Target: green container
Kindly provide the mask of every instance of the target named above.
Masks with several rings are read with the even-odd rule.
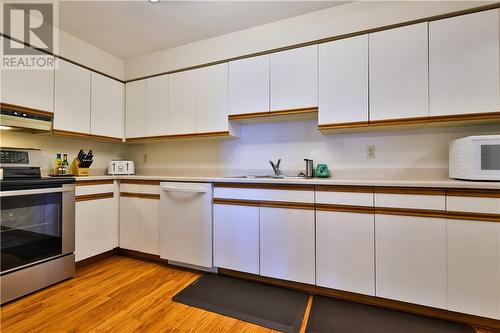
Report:
[[[321,178],[326,178],[330,177],[330,173],[327,164],[318,164],[316,168],[316,177]]]

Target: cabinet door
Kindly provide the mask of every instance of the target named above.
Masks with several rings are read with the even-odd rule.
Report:
[[[228,131],[228,63],[206,67],[196,70],[196,79],[197,83],[196,94],[196,133],[208,133],[213,132]]]
[[[195,70],[189,71],[181,72],[170,75],[169,82],[169,102],[168,125],[168,134],[174,135],[177,134],[190,134],[196,132],[196,83]]]
[[[368,35],[357,36],[319,45],[319,124],[351,123],[352,122],[368,122]]]
[[[458,220],[447,220],[448,284],[448,309],[454,311],[492,318],[500,320],[500,223],[490,222]]]
[[[141,228],[141,198],[125,197],[120,197],[120,227],[119,238],[120,247],[123,248],[138,251],[142,251]]]
[[[375,214],[376,270],[376,296],[440,308],[447,308],[447,279],[446,256],[446,220],[442,218],[417,217]]]
[[[375,295],[374,221],[374,215],[357,213],[320,211],[316,211],[316,284],[320,286],[371,295]]]
[[[91,104],[91,134],[123,139],[124,117],[124,84],[115,80],[106,77],[97,73],[92,73]]]
[[[264,55],[235,61],[229,62],[229,115],[269,111],[269,97],[270,55]]]
[[[314,210],[307,210],[276,208],[260,207],[260,275],[276,278],[311,284],[315,284],[315,241],[314,218]]]
[[[271,111],[313,107],[318,106],[318,46],[314,45],[306,47],[298,48],[272,54],[270,62],[270,77],[271,87],[270,91]]]
[[[76,262],[113,249],[118,245],[118,239],[117,210],[115,198],[104,199],[76,202],[75,209],[75,250]]]
[[[370,120],[377,120],[418,117],[425,117],[429,116],[428,107],[428,27],[426,22],[418,24],[374,33],[369,35],[369,60]]]
[[[160,76],[146,79],[146,136],[150,137],[155,136],[168,135],[168,117],[169,97],[169,76],[167,75]]]
[[[35,109],[48,112],[53,112],[54,90],[54,70],[11,70],[3,69],[1,72],[1,102]],[[3,47],[3,42],[8,40],[2,37],[0,41]],[[8,41],[17,45],[18,43],[12,41]]]
[[[90,122],[91,80],[91,72],[88,70],[63,60],[58,60],[59,64],[55,74],[55,94],[54,121],[53,125],[54,129],[79,133],[90,134]]]
[[[486,11],[435,21],[429,23],[430,116],[484,112],[495,112],[500,109],[499,58],[499,9]]]
[[[215,266],[254,274],[259,274],[259,207],[247,206],[225,205],[216,205],[214,207],[214,258]]]
[[[146,137],[146,84],[145,80],[131,82],[126,84],[126,98],[125,127],[125,132],[126,138],[142,137]]]
[[[152,254],[159,255],[159,199],[150,199],[142,198],[140,203],[140,207],[141,213],[140,212],[141,234],[141,252]]]

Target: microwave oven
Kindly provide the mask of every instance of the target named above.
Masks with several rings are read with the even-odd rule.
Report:
[[[451,142],[449,149],[449,177],[452,178],[467,180],[477,180],[500,181],[500,135],[485,135],[483,136],[471,136],[458,139]]]

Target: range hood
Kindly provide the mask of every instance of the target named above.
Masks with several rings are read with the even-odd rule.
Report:
[[[36,112],[16,110],[2,104],[0,111],[0,121],[1,129],[7,129],[17,131],[36,132],[46,132],[51,131],[52,127],[52,116],[37,114]]]

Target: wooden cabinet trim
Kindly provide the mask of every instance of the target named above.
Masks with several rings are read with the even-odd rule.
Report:
[[[350,205],[328,204],[316,204],[316,210],[319,211],[345,212],[357,213],[370,214],[374,214],[375,210],[374,206],[368,207],[370,206],[358,206]]]
[[[104,179],[100,180],[77,180],[75,184],[75,186],[85,186],[98,185],[109,184],[113,184],[114,180],[112,179]]]
[[[287,116],[303,114],[318,114],[318,107],[304,107],[306,108],[291,109],[260,112],[249,113],[241,114],[237,114],[229,115],[228,118],[231,121],[247,119],[263,118],[281,116]]]
[[[122,142],[122,138],[111,137],[107,136],[100,135],[90,134],[90,138],[93,139],[105,141],[116,142]]]
[[[161,181],[159,180],[149,180],[131,179],[124,179],[120,180],[120,183],[125,184],[131,184],[148,185],[157,185],[159,186]]]
[[[446,196],[446,190],[441,188],[429,188],[407,187],[375,187],[374,190],[375,194],[396,194],[423,195],[427,195]]]
[[[275,208],[292,209],[311,210],[315,210],[315,206],[314,203],[301,203],[289,202],[267,201],[260,201],[259,207]]]
[[[352,122],[338,123],[318,124],[318,130],[326,130],[352,128],[357,128],[368,127],[369,125],[368,121],[360,121],[356,122]]]
[[[151,199],[155,199],[159,200],[160,198],[160,194],[139,193],[125,192],[121,192],[120,195],[122,197],[131,197],[136,198]]]
[[[375,207],[375,214],[393,215],[410,216],[421,217],[442,218],[446,218],[446,212],[439,210],[418,209],[400,208],[389,208]]]
[[[374,187],[363,186],[335,185],[316,185],[315,188],[316,191],[325,192],[345,192],[364,193],[374,193]]]
[[[287,190],[313,191],[314,191],[314,185],[307,185],[285,184],[275,184],[253,183],[214,183],[214,187],[223,188],[243,188],[264,189]]]
[[[463,212],[447,211],[446,214],[446,219],[457,220],[487,221],[492,222],[500,222],[500,214],[479,213]]]
[[[36,115],[47,116],[52,118],[54,113],[50,112],[36,109],[8,103],[0,102],[0,107],[1,109],[5,109],[13,111],[17,111]]]
[[[481,327],[495,329],[500,329],[500,321],[498,320],[455,312],[426,306],[388,299],[375,296],[366,295],[302,283],[261,276],[222,268],[218,269],[219,274],[278,286],[309,293],[316,295],[320,295],[372,305],[395,310],[399,310],[414,314],[458,322]]]
[[[248,206],[259,206],[259,201],[248,200],[230,199],[222,199],[214,198],[213,200],[213,204],[226,205]]]
[[[169,135],[150,136],[126,138],[126,141],[131,142],[135,142],[151,140],[157,140],[180,139],[198,138],[213,137],[228,137],[232,134],[228,131],[218,131],[216,132],[193,133],[192,133]]]
[[[103,199],[114,198],[114,193],[112,192],[107,192],[105,193],[100,193],[96,194],[84,195],[76,196],[75,198],[75,202],[79,202],[86,201]]]
[[[500,198],[500,190],[491,189],[449,189],[446,191],[446,195],[449,196],[472,197],[496,198]]]
[[[86,138],[90,138],[90,134],[83,133],[77,132],[68,131],[64,130],[61,130],[53,128],[52,133],[56,135],[66,136],[73,137]]]

